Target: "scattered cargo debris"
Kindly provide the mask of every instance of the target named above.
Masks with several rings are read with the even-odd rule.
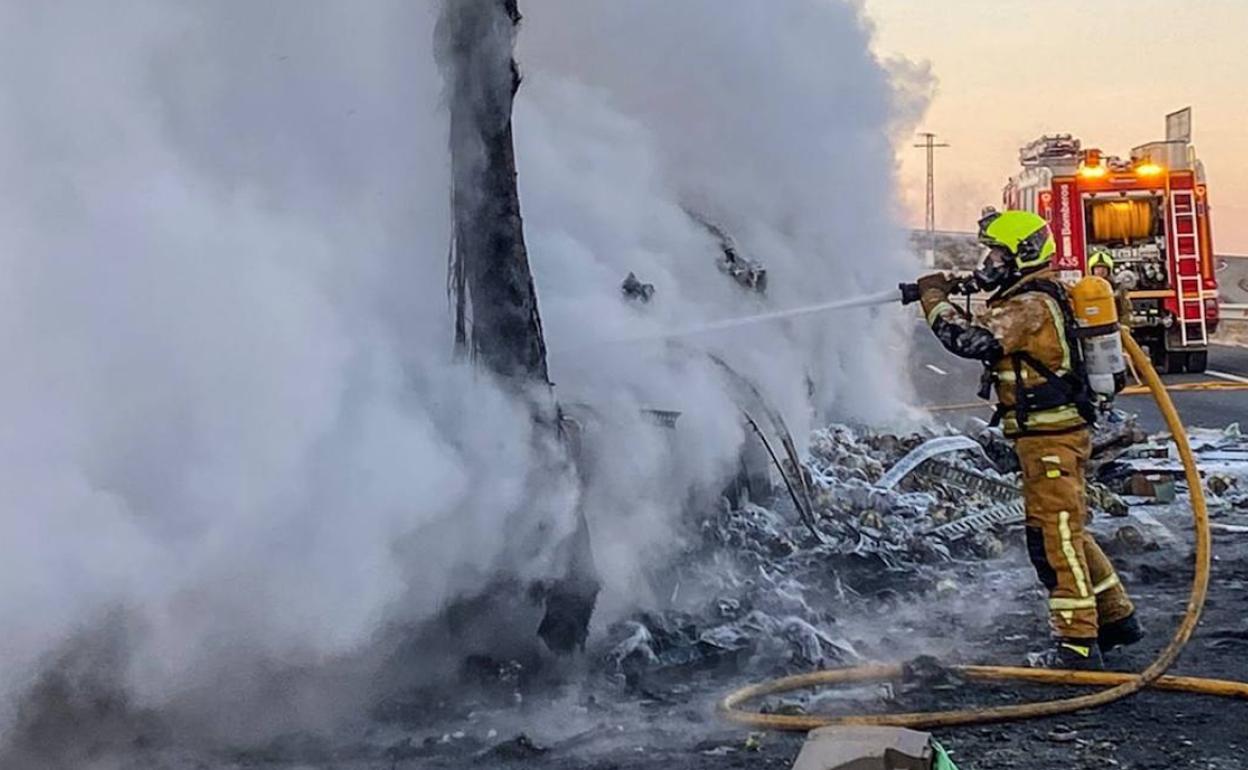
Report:
[[[721,254],[716,264],[720,271],[731,277],[737,284],[746,289],[760,293],[765,293],[767,288],[767,270],[762,264],[741,255],[733,238],[719,226],[703,216],[686,209],[686,213],[716,239]]]
[[[965,437],[947,428],[897,435],[837,424],[812,432],[806,457],[794,469],[759,402],[743,400],[774,447],[778,467],[810,489],[810,516],[823,541],[814,539],[798,511],[802,493],[751,497],[701,512],[678,555],[662,573],[647,573],[655,600],[646,610],[625,615],[591,643],[590,670],[627,705],[644,713],[669,713],[708,688],[718,689],[725,680],[753,679],[913,655],[917,648],[896,636],[914,614],[943,616],[961,639],[968,629],[956,620],[969,581],[992,595],[1026,601],[1036,587],[1021,553],[1004,563],[988,564],[1022,542],[1017,532],[1006,532],[1022,519],[1017,470],[1005,471],[997,461],[1000,438],[991,433]],[[956,674],[918,659],[895,681],[767,698],[759,709],[773,715],[896,709],[899,696],[940,701],[957,696]],[[1173,531],[1169,506],[1132,497],[1129,518],[1099,520],[1107,550],[1135,561],[1135,581],[1164,587],[1174,576],[1161,566],[1184,548],[1183,533]],[[496,746],[495,737],[459,750],[495,760],[513,750],[520,761],[545,761],[564,756],[559,733],[540,736],[549,753],[534,753],[521,740]],[[481,668],[502,695],[516,692],[534,677],[533,663],[491,662]],[[1133,459],[1163,464],[1168,458],[1161,436],[1135,444],[1115,442],[1115,460],[1102,466],[1103,474]],[[714,757],[771,751],[764,737],[729,739],[719,736],[696,745],[697,754]],[[1035,613],[1027,609],[993,619],[1004,627],[970,634],[989,634],[995,643],[1030,639],[1024,631]],[[1229,512],[1248,479],[1219,460],[1218,502]],[[1232,453],[1243,438],[1218,432],[1201,438],[1197,448],[1207,453]],[[1127,503],[1109,488],[1098,487],[1090,504],[1102,514]],[[1246,530],[1230,517],[1215,527],[1229,543]],[[598,731],[583,740],[604,751],[616,751],[611,735]],[[928,768],[952,768],[949,757],[931,743]],[[923,636],[917,651],[945,655],[940,645]],[[583,704],[588,714],[604,707],[601,690]],[[1055,730],[1045,744],[1061,747],[1069,730]],[[1238,638],[1213,640],[1210,644],[1243,645]],[[891,754],[883,761],[902,762],[914,758]],[[1005,749],[994,750],[993,759],[1011,756]],[[440,745],[425,751],[450,751]]]
[[[1175,482],[1173,478],[1155,473],[1140,473],[1132,474],[1127,493],[1133,496],[1149,498],[1159,503],[1167,503],[1175,501]]]
[[[1171,503],[1187,488],[1181,464],[1173,452],[1169,435],[1162,433],[1142,440],[1118,452],[1114,460],[1099,466],[1097,478],[1113,492],[1133,498],[1136,502]],[[1211,502],[1215,507],[1248,508],[1248,438],[1243,435],[1236,422],[1221,430],[1193,429],[1188,434]]]
[[[639,280],[633,272],[629,272],[621,286],[621,290],[622,294],[626,300],[635,301],[642,303],[649,303],[655,292],[655,286],[651,283],[644,283]]]
[[[758,498],[725,506],[701,520],[701,528],[656,594],[669,597],[668,605],[614,624],[598,657],[628,685],[642,687],[669,674],[727,667],[731,672],[776,673],[850,663],[872,653],[845,632],[828,613],[829,597],[848,614],[876,613],[902,602],[944,592],[951,568],[1000,556],[1018,539],[1005,531],[1022,525],[1024,514],[1017,471],[1003,472],[992,459],[1001,455],[999,434],[989,431],[975,438],[944,429],[898,435],[834,425],[812,432],[807,458],[793,470],[794,447],[772,453],[790,485],[788,500]],[[1112,537],[1115,547],[1134,554],[1171,546],[1175,542],[1160,522],[1137,508]],[[1104,472],[1160,444],[1161,438],[1130,445],[1134,426],[1115,428],[1111,445],[1116,460],[1101,467]],[[1089,505],[1096,513],[1120,516],[1129,511],[1126,501],[1108,485],[1090,484]],[[1228,438],[1209,437],[1208,446],[1228,452]],[[807,499],[798,479],[809,489],[809,518],[801,513]],[[763,414],[773,416],[756,401],[748,401]],[[1238,488],[1225,481],[1226,495]]]

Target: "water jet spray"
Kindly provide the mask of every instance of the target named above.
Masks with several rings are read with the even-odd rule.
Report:
[[[747,316],[711,321],[681,329],[607,340],[595,344],[611,345],[655,341],[664,341],[741,327],[749,325],[798,317],[829,311],[888,304],[900,301],[905,302],[903,294],[896,288],[850,298],[755,314]],[[582,345],[574,348],[563,348],[557,352],[571,352],[588,346]]]

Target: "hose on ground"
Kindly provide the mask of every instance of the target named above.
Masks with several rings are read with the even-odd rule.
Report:
[[[720,714],[735,723],[755,728],[803,732],[830,725],[883,725],[924,729],[1045,717],[1100,707],[1130,696],[1147,687],[1243,698],[1248,699],[1248,683],[1188,677],[1164,677],[1190,638],[1199,621],[1207,594],[1211,561],[1211,535],[1201,481],[1184,427],[1160,378],[1146,354],[1124,328],[1122,335],[1124,347],[1144,379],[1165,419],[1181,457],[1189,489],[1195,534],[1195,569],[1186,611],[1172,639],[1145,670],[1137,674],[1128,673],[1038,669],[1003,666],[949,666],[949,670],[968,679],[987,682],[1022,682],[1070,686],[1108,686],[1100,691],[1068,698],[998,706],[941,711],[830,716],[818,715],[766,714],[741,709],[742,705],[761,696],[820,686],[899,679],[905,674],[902,664],[869,665],[812,672],[748,686],[727,695],[719,704]]]

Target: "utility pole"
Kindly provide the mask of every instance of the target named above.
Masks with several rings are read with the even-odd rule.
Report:
[[[935,266],[934,254],[935,250],[935,205],[934,182],[934,149],[939,148],[950,147],[949,143],[935,143],[936,134],[929,132],[922,132],[917,135],[924,139],[924,143],[913,145],[926,150],[926,197],[925,226],[927,237],[927,247],[925,257],[925,266],[931,268]]]

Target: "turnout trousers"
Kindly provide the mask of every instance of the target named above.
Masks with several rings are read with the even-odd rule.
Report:
[[[1050,621],[1055,635],[1063,639],[1096,640],[1099,625],[1123,619],[1132,613],[1134,608],[1111,563],[1085,527],[1088,516],[1085,472],[1091,449],[1090,430],[1085,429],[1056,434],[1023,436],[1014,440],[1022,469],[1026,517],[1026,541],[1029,557],[1049,595],[1048,605]]]

